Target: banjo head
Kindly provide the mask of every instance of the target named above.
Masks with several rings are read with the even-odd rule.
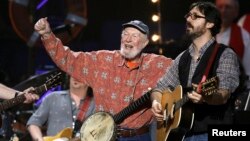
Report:
[[[113,118],[109,113],[103,112],[98,112],[94,114],[93,114],[86,119],[83,123],[80,130],[80,137],[81,141],[114,141],[116,138],[116,125]]]

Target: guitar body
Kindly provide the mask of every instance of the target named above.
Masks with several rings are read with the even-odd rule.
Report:
[[[60,132],[54,136],[49,136],[43,137],[44,141],[52,141],[56,140],[61,139],[61,141],[65,141],[63,140],[68,141],[71,139],[73,134],[73,130],[70,128],[66,128],[62,130]]]
[[[174,141],[178,140],[182,140],[186,132],[190,129],[191,129],[193,121],[193,116],[192,108],[188,107],[187,103],[186,105],[182,107],[178,105],[179,101],[183,99],[183,93],[182,86],[178,85],[174,90],[174,91],[167,90],[163,93],[162,97],[162,101],[161,103],[164,110],[164,114],[166,118],[166,120],[165,121],[157,122],[157,141],[164,141],[168,140],[170,141],[174,140]],[[173,111],[173,118],[170,117],[171,111]],[[180,107],[181,108],[176,108],[176,107]],[[175,139],[178,138],[180,139]]]
[[[194,116],[193,107],[188,103],[186,103],[181,109],[181,116],[179,126],[176,128],[171,130],[167,139],[167,141],[183,141],[186,134],[192,127],[193,126]]]

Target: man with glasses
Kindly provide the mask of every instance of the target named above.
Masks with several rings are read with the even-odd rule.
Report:
[[[198,18],[204,18],[205,20],[205,17],[204,16],[200,16],[195,13],[188,13],[183,17],[186,19],[190,16],[192,20],[196,20]]]
[[[74,52],[67,47],[63,45],[61,41],[53,34],[46,18],[41,18],[35,25],[35,29],[41,36],[44,45],[47,51],[55,63],[63,70],[76,79],[83,82],[85,81],[93,90],[94,96],[95,97],[96,111],[104,111],[114,115],[119,112],[146,93],[150,87],[154,87],[157,81],[165,72],[172,62],[172,60],[161,55],[143,53],[142,50],[146,47],[149,42],[149,27],[141,21],[135,20],[129,22],[122,25],[122,29],[120,50],[110,51],[104,50],[89,52]],[[150,110],[150,99],[147,100],[143,106],[137,107],[137,111],[130,114],[119,126],[117,135],[119,135],[118,140],[121,141],[133,140],[140,141],[150,141],[149,126],[153,118],[153,116]]]
[[[166,73],[159,81],[156,87],[151,94],[152,104],[152,111],[158,121],[163,121],[164,119],[166,123],[170,123],[165,119],[174,118],[173,113],[175,111],[169,111],[165,114],[163,114],[163,105],[161,105],[161,101],[164,96],[163,94],[166,89],[170,89],[172,90],[180,84],[185,91],[183,93],[183,97],[187,97],[188,101],[182,106],[184,107],[190,104],[190,108],[186,111],[182,110],[182,120],[184,119],[188,121],[187,125],[191,124],[191,128],[187,128],[180,126],[175,130],[179,136],[174,136],[171,133],[168,137],[174,140],[179,140],[174,138],[179,138],[180,140],[185,137],[185,141],[204,141],[208,140],[208,125],[213,124],[231,124],[233,119],[230,112],[230,94],[235,91],[235,90],[239,84],[239,66],[237,56],[232,49],[221,44],[217,44],[215,38],[216,34],[220,31],[220,27],[221,23],[220,14],[215,5],[209,2],[198,2],[192,4],[187,15],[185,16],[186,22],[186,33],[192,41],[188,49],[183,52],[174,60],[173,64]],[[216,76],[219,78],[217,90],[209,95],[204,95],[203,91],[198,89],[192,88],[200,86],[206,80]],[[187,116],[188,110],[193,110],[194,116],[188,119],[184,116]],[[215,55],[214,59],[209,64],[212,54]],[[206,67],[210,65],[212,66],[210,68]],[[216,50],[217,48],[217,52],[213,52]]]

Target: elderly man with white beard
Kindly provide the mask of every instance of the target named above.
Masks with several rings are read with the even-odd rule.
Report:
[[[149,27],[141,21],[135,20],[129,22],[122,25],[120,50],[109,51],[107,50],[103,50],[88,52],[75,52],[71,50],[66,46],[64,46],[60,40],[54,35],[46,18],[41,18],[34,26],[35,30],[41,35],[41,39],[48,53],[58,67],[76,79],[87,83],[91,87],[92,87],[95,99],[96,108],[96,112],[106,112],[114,116],[135,101],[140,98],[151,88],[155,86],[157,81],[166,71],[171,64],[172,60],[161,55],[151,54],[142,52],[149,42],[148,36],[149,36]],[[115,124],[119,124],[119,128],[117,130],[118,140],[121,141],[131,140],[142,141],[151,141],[149,125],[153,120],[153,116],[150,110],[150,98],[148,98],[142,105],[135,108],[135,112],[130,113],[126,116],[121,118],[122,120],[118,122],[115,117],[114,120]]]

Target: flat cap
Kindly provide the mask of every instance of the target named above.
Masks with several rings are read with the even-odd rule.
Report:
[[[134,21],[131,21],[127,23],[125,23],[122,25],[123,29],[127,27],[133,27],[137,29],[143,33],[149,35],[149,30],[148,26],[141,21],[137,20],[132,20]]]

